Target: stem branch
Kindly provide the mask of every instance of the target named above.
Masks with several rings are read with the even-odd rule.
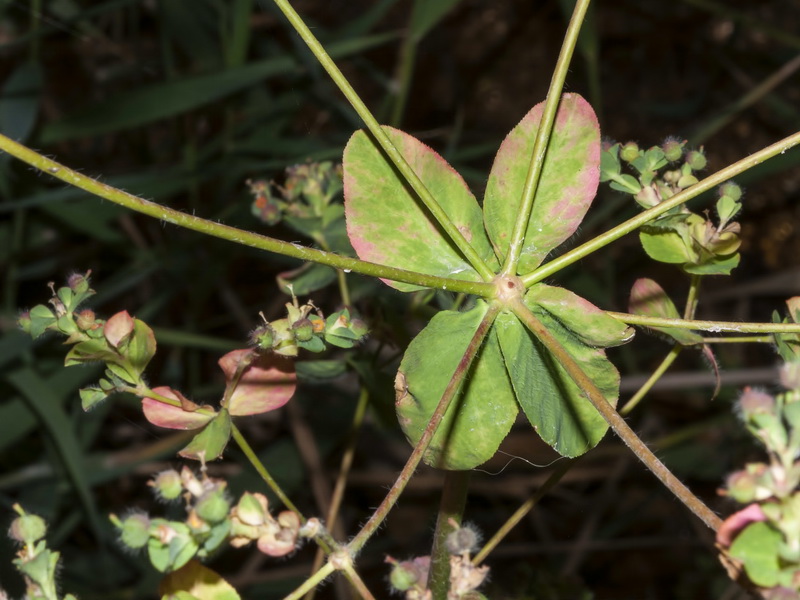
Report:
[[[641,440],[618,413],[607,401],[596,386],[558,341],[521,301],[517,301],[509,306],[513,312],[553,355],[567,372],[573,380],[583,391],[588,399],[608,423],[613,430],[654,475],[680,500],[711,529],[717,530],[721,523],[721,519],[683,484],[672,473],[652,452]]]

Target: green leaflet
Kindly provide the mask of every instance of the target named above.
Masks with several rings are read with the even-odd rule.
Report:
[[[347,230],[351,243],[360,259],[423,273],[471,281],[482,281],[480,276],[445,235],[436,222],[375,143],[364,131],[358,131],[351,137],[344,152],[344,189]],[[499,267],[483,227],[483,220],[478,203],[459,174],[439,155],[427,146],[404,132],[384,126],[386,133],[469,243],[492,268]],[[400,291],[414,291],[424,288],[406,283],[386,282]]]
[[[548,350],[532,335],[513,314],[500,314],[494,324],[508,373],[520,406],[541,438],[563,456],[573,457],[581,455],[596,445],[604,435],[609,426]],[[616,405],[619,386],[619,375],[612,363],[608,361],[603,350],[587,346],[547,313],[537,311],[537,316],[566,349],[612,405]]]
[[[518,410],[513,391],[505,374],[502,357],[496,336],[490,331],[457,396],[452,402],[423,459],[428,465],[451,470],[464,470],[474,468],[492,457],[514,423]],[[396,384],[397,397],[396,408],[401,427],[413,446],[419,440],[469,343],[487,311],[487,305],[480,301],[476,307],[464,313],[445,311],[438,313],[411,343],[401,363]]]

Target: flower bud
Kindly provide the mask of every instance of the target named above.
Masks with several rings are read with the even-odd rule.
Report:
[[[670,162],[674,162],[680,159],[683,154],[683,147],[686,142],[681,142],[675,138],[669,138],[661,145],[666,159]]]
[[[449,553],[453,555],[458,555],[471,553],[477,546],[479,542],[479,534],[472,526],[462,526],[449,534],[446,538],[445,544]]]
[[[17,319],[17,324],[25,333],[30,334],[31,330],[31,317],[29,311],[25,311],[20,313]]]
[[[81,331],[87,331],[98,327],[96,316],[93,310],[85,309],[76,314],[75,319],[76,324]]]
[[[701,150],[694,150],[689,152],[686,158],[686,164],[688,164],[692,170],[696,171],[704,169],[707,165],[707,161],[706,157]]]
[[[183,491],[183,487],[181,477],[179,473],[173,469],[159,472],[154,479],[148,483],[153,487],[155,493],[162,499],[168,501],[177,499]]]
[[[147,543],[150,537],[149,531],[151,524],[149,517],[143,513],[133,513],[122,521],[120,531],[120,539],[123,544],[129,548],[136,549],[144,547]]]
[[[32,544],[45,536],[47,530],[47,526],[44,519],[34,514],[24,514],[14,519],[11,524],[9,531],[9,537],[18,542],[28,544]]]
[[[230,504],[222,487],[210,491],[200,497],[195,506],[195,510],[198,516],[208,523],[215,524],[224,520],[228,515],[230,508]]]
[[[89,289],[89,276],[92,271],[88,271],[86,274],[74,273],[68,277],[67,282],[68,287],[76,294],[85,294]]]
[[[747,386],[739,400],[738,407],[742,418],[747,421],[753,419],[756,415],[767,414],[773,414],[775,410],[775,402],[774,398],[765,392],[748,387]]]
[[[637,158],[638,158],[640,154],[640,150],[638,146],[635,142],[628,142],[621,147],[619,155],[620,159],[626,162],[631,162]]]
[[[292,324],[292,330],[297,341],[302,342],[307,342],[314,336],[314,328],[310,320],[306,318],[303,318]]]
[[[430,562],[430,557],[420,557],[409,561],[395,562],[390,577],[390,583],[395,590],[402,591],[406,591],[416,586],[424,589],[426,587]]]
[[[267,322],[254,330],[250,336],[250,341],[253,345],[262,350],[268,350],[272,348],[275,338],[275,333],[272,327]]]
[[[726,196],[730,197],[733,201],[739,201],[741,198],[743,193],[741,187],[737,184],[731,181],[729,181],[722,185],[719,189],[719,193],[720,197]]]
[[[788,390],[800,390],[800,362],[785,362],[780,370],[780,381],[782,386]]]

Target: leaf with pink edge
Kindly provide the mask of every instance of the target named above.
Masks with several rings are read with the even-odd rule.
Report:
[[[120,311],[108,319],[104,325],[103,329],[103,333],[110,346],[116,348],[120,348],[129,338],[134,330],[134,320],[127,311]]]
[[[600,173],[600,133],[597,118],[591,106],[580,95],[568,93],[562,96],[525,235],[518,268],[520,274],[529,272],[538,266],[549,252],[561,244],[575,232],[596,194]],[[544,106],[543,102],[536,105],[509,134],[502,143],[494,161],[487,185],[484,202],[485,225],[498,256],[504,257],[508,252],[512,231],[517,220],[522,192],[527,177],[534,142],[542,116]]]
[[[152,424],[169,429],[188,430],[198,429],[206,425],[215,417],[216,413],[208,406],[201,407],[186,398],[178,391],[165,386],[160,386],[152,390],[154,393],[180,402],[182,406],[177,406],[163,402],[153,397],[142,397],[142,406],[145,417]]]
[[[587,300],[566,289],[539,283],[530,288],[525,296],[524,302],[536,314],[543,310],[548,313],[587,345],[595,347],[609,347],[626,343],[632,339],[635,333],[633,328],[611,316]]]
[[[359,258],[377,263],[427,274],[472,281],[482,281],[481,277],[444,233],[438,224],[372,138],[363,131],[358,131],[351,138],[343,152],[345,211],[348,237]],[[452,221],[481,258],[494,268],[499,266],[483,227],[480,207],[461,176],[436,152],[410,135],[389,127],[382,128]],[[422,288],[411,284],[386,281],[388,285],[402,291],[414,291]]]
[[[650,278],[641,278],[636,280],[631,290],[629,305],[630,312],[634,314],[653,317],[673,319],[680,319],[681,317],[676,307],[667,294],[659,284]],[[681,345],[694,345],[702,343],[703,337],[698,333],[682,329],[674,328],[650,327],[652,329],[670,337]]]
[[[228,399],[227,407],[231,415],[238,416],[261,414],[281,407],[286,404],[295,392],[297,378],[293,361],[287,358],[273,353],[261,354],[249,349],[241,349],[230,352],[221,358],[218,363],[225,374],[227,385],[235,387]],[[237,379],[240,369],[242,374]]]

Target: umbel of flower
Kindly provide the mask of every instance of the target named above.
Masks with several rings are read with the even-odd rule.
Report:
[[[262,314],[263,323],[251,333],[250,339],[252,344],[260,350],[272,351],[277,354],[292,357],[297,356],[300,348],[314,352],[320,352],[326,349],[326,344],[344,348],[352,348],[364,338],[368,331],[365,323],[357,317],[352,317],[348,308],[335,312],[324,318],[320,310],[311,301],[301,306],[294,295],[292,302],[286,303],[287,317],[269,322]]]

